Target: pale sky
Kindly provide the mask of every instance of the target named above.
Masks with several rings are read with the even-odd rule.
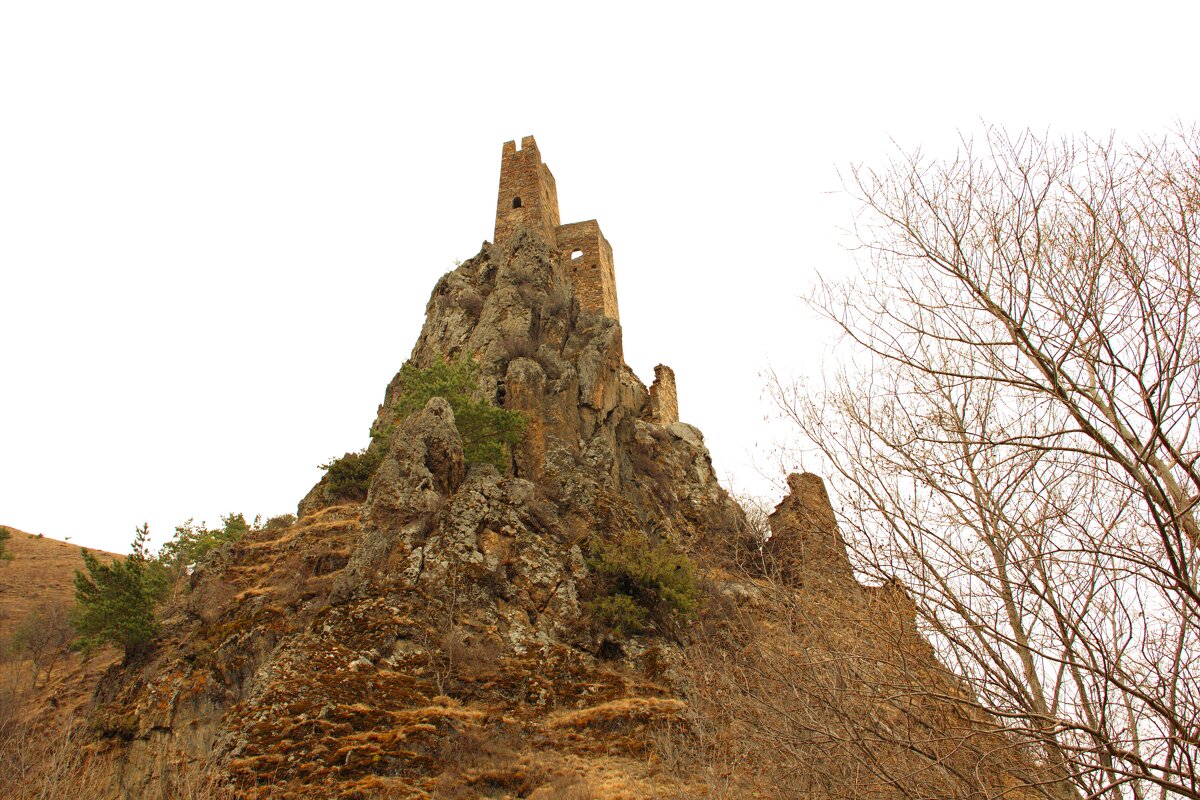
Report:
[[[492,236],[501,143],[532,133],[557,180],[563,222],[597,218],[614,251],[627,363],[647,382],[660,361],[676,369],[682,418],[704,430],[717,470],[739,489],[774,493],[754,463],[770,464],[771,440],[794,434],[766,417],[765,368],[816,380],[830,339],[800,301],[817,274],[836,275],[855,263],[844,232],[852,216],[837,173],[852,163],[882,164],[897,145],[939,154],[986,122],[1043,133],[1139,136],[1196,120],[1195,42],[1200,3],[1170,3],[628,3],[170,2],[7,0],[0,13],[0,523],[122,553],[144,520],[160,543],[189,516],[217,525],[221,513],[291,513],[329,458],[362,447],[387,382],[409,355],[436,279]]]

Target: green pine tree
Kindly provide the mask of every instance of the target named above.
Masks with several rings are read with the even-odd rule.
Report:
[[[160,548],[157,561],[176,575],[203,559],[208,552],[225,543],[239,541],[253,529],[241,512],[221,516],[222,524],[220,528],[209,528],[203,523],[196,525],[193,518],[176,527],[174,537]]]
[[[168,589],[168,577],[162,566],[147,554],[148,524],[137,528],[130,554],[125,559],[114,559],[106,565],[86,549],[81,552],[86,572],[77,569],[75,576],[75,592],[76,604],[71,615],[78,634],[75,647],[86,652],[106,643],[122,646],[127,660],[147,648],[160,631],[154,610]]]

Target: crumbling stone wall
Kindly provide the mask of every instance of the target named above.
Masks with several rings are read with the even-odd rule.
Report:
[[[559,226],[556,232],[558,246],[562,252],[563,262],[572,278],[582,309],[599,313],[619,322],[619,315],[615,281],[615,273],[611,246],[602,233],[596,219],[583,222],[571,223]]]
[[[652,421],[659,424],[668,425],[679,421],[678,401],[675,374],[670,367],[660,364],[654,368],[655,378],[650,390],[650,394]]]
[[[866,591],[855,579],[844,538],[841,533],[823,480],[814,473],[790,474],[787,479],[790,492],[768,518],[772,535],[764,547],[763,554],[778,572],[779,576],[790,584],[831,595],[835,593],[859,595]]]
[[[560,216],[555,179],[543,161],[533,136],[526,136],[521,139],[521,149],[517,149],[514,140],[503,144],[494,242],[504,242],[519,225],[535,232],[551,245],[555,244],[555,232],[560,223]]]

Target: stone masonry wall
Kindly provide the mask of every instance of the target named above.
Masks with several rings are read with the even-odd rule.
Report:
[[[555,180],[549,169],[542,161],[534,137],[526,136],[521,139],[521,150],[517,149],[514,140],[503,144],[494,241],[498,243],[506,240],[518,225],[531,229],[553,246],[555,242],[555,232],[561,222]]]
[[[571,223],[559,226],[556,232],[557,243],[562,253],[563,262],[572,278],[581,307],[585,310],[598,313],[618,321],[619,317],[612,249],[595,219],[583,222]]]
[[[675,374],[670,367],[661,364],[654,367],[655,378],[649,392],[650,396],[652,421],[659,424],[666,425],[679,422],[679,417],[677,393]]]

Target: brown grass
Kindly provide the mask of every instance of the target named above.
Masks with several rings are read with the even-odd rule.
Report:
[[[92,742],[79,726],[66,722],[47,727],[42,723],[9,721],[0,722],[0,796],[10,800],[77,800],[115,796],[115,784],[116,769],[112,751]],[[211,765],[197,762],[164,747],[155,754],[154,762],[162,769],[157,778],[158,796],[175,800],[234,800],[235,794],[221,779],[219,771]]]

